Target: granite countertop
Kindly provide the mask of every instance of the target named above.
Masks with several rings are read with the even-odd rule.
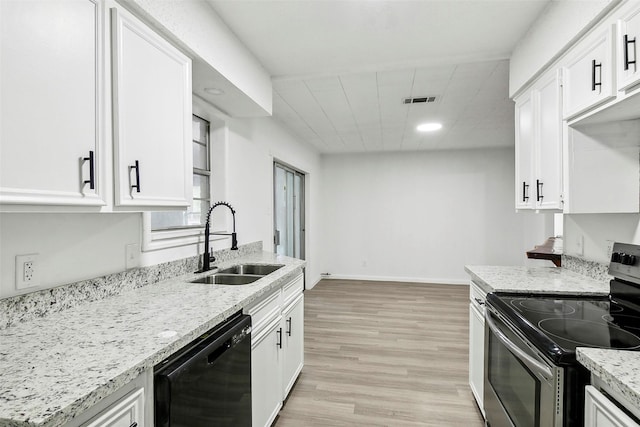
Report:
[[[190,274],[125,292],[120,295],[85,304],[37,319],[20,323],[0,331],[0,426],[60,426],[132,380],[219,323],[271,290],[283,285],[301,271],[304,261],[259,251],[219,264],[220,268],[242,263],[286,264],[283,268],[251,284],[240,286],[222,286],[188,283],[193,279],[207,274]]]
[[[577,360],[614,391],[619,393],[637,408],[640,408],[640,352],[636,351],[607,349],[587,348],[578,347],[576,352]]]
[[[472,280],[488,293],[493,292],[551,293],[556,294],[609,295],[609,282],[596,280],[561,267],[531,267],[509,266],[465,266],[465,271],[471,276]]]

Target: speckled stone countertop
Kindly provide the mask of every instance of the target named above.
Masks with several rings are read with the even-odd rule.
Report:
[[[87,409],[208,330],[271,290],[283,285],[301,271],[304,261],[263,252],[257,252],[219,264],[220,268],[242,263],[286,264],[283,268],[251,284],[240,286],[218,286],[188,282],[201,275],[185,275],[156,284],[128,291],[119,295],[84,304],[40,318],[16,324],[0,331],[0,426],[59,426]],[[163,338],[161,332],[176,331],[175,336]]]
[[[465,266],[465,270],[471,277],[474,282],[483,288],[487,293],[500,291],[505,292],[540,293],[583,295],[609,295],[609,285],[608,281],[596,280],[560,267],[531,267],[509,266]]]
[[[630,351],[606,349],[586,348],[578,347],[576,352],[577,360],[614,391],[619,393],[637,408],[640,408],[640,352],[636,351]]]

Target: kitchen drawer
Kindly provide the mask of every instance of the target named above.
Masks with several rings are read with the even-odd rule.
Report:
[[[485,292],[481,289],[479,285],[475,284],[472,280],[472,282],[470,282],[470,300],[475,304],[484,305],[486,298],[486,292]]]
[[[271,294],[245,309],[245,314],[249,314],[252,319],[252,335],[256,336],[276,317],[280,315],[281,307],[281,289],[277,288]]]
[[[144,426],[144,388],[139,388],[118,402],[113,405],[91,422],[85,425],[85,427],[127,427],[136,426],[140,427]]]
[[[282,289],[283,291],[283,304],[285,307],[289,304],[294,301],[303,290],[304,280],[302,273],[290,282],[284,285]]]

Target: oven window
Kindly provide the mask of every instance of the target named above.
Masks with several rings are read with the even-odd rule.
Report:
[[[521,427],[534,427],[539,425],[540,395],[540,382],[495,336],[492,332],[489,336],[489,355],[488,378],[491,385],[514,425]]]

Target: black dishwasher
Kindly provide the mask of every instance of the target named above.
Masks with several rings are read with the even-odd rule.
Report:
[[[251,426],[251,316],[238,314],[204,334],[175,354],[157,365],[154,374],[155,412],[155,427],[162,427],[228,427]]]

